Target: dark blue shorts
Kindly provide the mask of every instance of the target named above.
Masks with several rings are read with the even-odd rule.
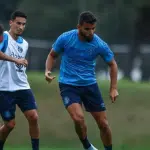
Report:
[[[0,113],[2,117],[2,118],[4,121],[8,121],[14,119],[15,117],[16,106],[17,104],[19,108],[20,108],[22,112],[24,112],[28,110],[37,109],[37,107],[35,99],[33,94],[31,90],[32,89],[27,89],[29,90],[21,90],[12,92],[6,91],[0,91]]]
[[[66,108],[70,105],[74,103],[78,103],[82,105],[83,104],[86,110],[86,111],[91,112],[95,112],[104,111],[106,110],[105,105],[103,100],[99,89],[97,83],[95,84],[90,85],[86,86],[74,86],[61,83],[59,83],[60,93],[62,97],[63,102]]]

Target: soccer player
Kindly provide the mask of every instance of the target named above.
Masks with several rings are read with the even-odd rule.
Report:
[[[28,44],[26,40],[24,40],[21,36],[24,30],[26,25],[27,17],[25,13],[20,11],[16,11],[12,13],[11,18],[9,23],[10,27],[10,30],[8,31],[3,32],[3,38],[0,38],[1,39],[0,46],[0,113],[4,122],[3,126],[0,127],[0,150],[3,150],[4,144],[8,136],[15,126],[15,115],[16,105],[19,105],[18,106],[24,114],[29,124],[29,133],[31,137],[32,149],[33,150],[39,150],[39,129],[38,120],[37,107],[34,96],[30,88],[30,86],[27,80],[26,69],[26,68],[28,64],[27,60],[25,58],[28,48]],[[4,31],[3,30],[0,26],[0,31]]]
[[[47,58],[46,63],[45,78],[49,83],[56,77],[51,74],[52,68],[54,64],[55,60],[59,54],[62,54],[62,57],[60,69],[59,84],[60,92],[64,104],[73,121],[75,126],[75,130],[80,140],[83,145],[84,149],[89,150],[97,150],[89,141],[87,135],[87,128],[85,124],[83,111],[82,108],[82,103],[86,110],[91,113],[95,120],[100,130],[100,134],[105,150],[112,150],[112,138],[111,131],[108,124],[106,113],[106,109],[96,80],[95,73],[95,66],[96,58],[99,54],[106,63],[107,63],[110,68],[110,95],[112,103],[114,103],[118,95],[117,86],[117,65],[113,53],[108,46],[98,35],[94,34],[97,19],[91,12],[87,11],[80,14],[77,29],[72,30],[64,33],[59,36],[53,45],[51,50]]]

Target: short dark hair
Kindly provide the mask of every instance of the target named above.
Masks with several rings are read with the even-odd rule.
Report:
[[[4,31],[4,28],[2,24],[0,24],[0,35],[2,35]]]
[[[79,16],[78,24],[79,23],[81,26],[84,22],[87,23],[93,24],[96,23],[97,20],[93,13],[89,11],[84,11],[86,12],[82,12]]]
[[[27,16],[24,12],[17,10],[15,11],[11,14],[11,20],[15,20],[17,16],[18,17],[22,17],[26,19],[27,19]]]

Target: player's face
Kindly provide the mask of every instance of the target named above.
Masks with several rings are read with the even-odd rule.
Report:
[[[25,28],[26,23],[26,19],[22,17],[16,17],[15,19],[10,21],[10,29],[12,33],[18,36],[22,34]]]
[[[91,41],[93,39],[94,31],[95,33],[96,23],[92,24],[84,22],[82,25],[78,25],[78,28],[80,36],[81,36],[87,41]]]

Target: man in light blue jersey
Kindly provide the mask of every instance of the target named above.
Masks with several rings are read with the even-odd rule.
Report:
[[[87,111],[90,112],[96,121],[100,130],[100,134],[105,150],[112,150],[112,140],[111,131],[108,124],[106,113],[106,109],[99,89],[96,81],[95,72],[96,59],[99,54],[106,63],[107,63],[110,68],[110,96],[113,103],[114,103],[118,95],[117,86],[117,65],[114,59],[113,52],[109,48],[107,44],[99,37],[94,33],[96,26],[96,20],[95,16],[91,12],[87,11],[80,14],[79,21],[77,27],[77,29],[66,32],[60,35],[54,43],[46,61],[46,65],[45,78],[49,83],[56,77],[51,75],[51,71],[55,61],[56,57],[60,54],[62,55],[60,70],[59,83],[60,92],[64,104],[71,117],[74,122],[75,126],[75,130],[80,140],[83,145],[84,149],[89,150],[97,150],[89,141],[87,135],[87,128],[85,124],[83,111],[82,108],[82,103]]]

